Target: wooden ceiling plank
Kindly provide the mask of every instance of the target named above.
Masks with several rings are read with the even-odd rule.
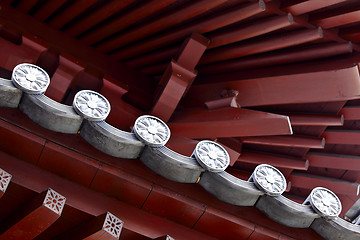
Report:
[[[313,137],[301,136],[291,135],[293,136],[268,136],[248,137],[242,138],[240,141],[243,143],[248,144],[252,144],[270,146],[282,147],[299,148],[304,148],[323,149],[325,145],[325,139],[323,138],[317,138]]]
[[[326,168],[339,169],[356,171],[360,171],[360,157],[358,156],[345,155],[328,153],[318,152],[308,152],[306,156],[309,161],[309,166],[312,167]]]
[[[208,64],[220,61],[228,60],[256,54],[271,51],[294,46],[318,40],[323,38],[323,32],[321,28],[304,30],[290,32],[269,38],[257,40],[245,43],[239,43],[235,45],[220,48],[212,50],[207,52],[202,59],[199,64],[202,65]]]
[[[342,126],[344,122],[344,118],[343,115],[323,115],[303,114],[288,114],[292,126]]]
[[[63,11],[60,13],[47,24],[52,27],[58,29],[62,27],[67,23],[73,19],[84,11],[97,1],[98,0],[89,0],[85,1],[75,1],[68,7]]]
[[[356,196],[358,195],[359,188],[359,184],[345,181],[337,179],[325,177],[303,173],[297,172],[293,172],[289,179],[291,181],[292,187],[297,188],[301,188],[311,190],[316,187],[323,187],[327,188],[335,193],[339,195],[343,195]]]
[[[156,0],[150,0],[152,1],[147,1],[142,4],[135,9],[131,10],[123,15],[106,24],[106,25],[100,27],[92,31],[85,36],[80,39],[88,45],[96,44],[95,43],[135,23],[140,20],[145,18],[154,13],[166,7],[176,0],[164,0],[160,1]]]
[[[35,4],[39,1],[37,0],[24,0],[22,1],[21,1],[17,7],[19,10],[25,13],[27,13],[31,8],[35,6]]]
[[[235,80],[240,77],[235,73],[228,75],[216,75],[217,79],[225,79],[228,81],[206,84],[193,85],[184,100],[184,105],[198,106],[202,106],[207,100],[217,98],[223,90],[230,89],[238,91],[238,103],[243,107],[303,103],[311,103],[332,101],[338,101],[354,99],[358,99],[360,94],[360,80],[358,66],[348,67],[350,68],[314,72],[279,76],[259,78]]]
[[[306,61],[323,58],[345,54],[353,52],[352,44],[347,42],[348,43],[334,43],[324,44],[312,46],[303,47],[298,49],[291,49],[278,52],[265,53],[260,55],[252,56],[247,57],[228,61],[217,63],[205,66],[199,68],[199,74],[205,74],[218,73],[236,71],[243,69],[258,68],[276,65],[286,64],[299,62]],[[149,67],[149,69],[144,69],[145,73],[146,72],[153,70]]]
[[[309,167],[309,163],[307,159],[297,158],[292,157],[284,155],[274,154],[268,154],[260,152],[250,151],[243,150],[240,156],[237,160],[237,162],[241,163],[245,163],[257,165],[262,164],[269,164],[273,166],[278,168],[282,168],[294,170],[302,170],[306,171]]]
[[[225,0],[215,0],[211,1],[203,0],[198,0],[200,1],[195,1],[191,4],[183,7],[179,9],[175,12],[170,12],[166,15],[148,23],[144,24],[125,33],[114,37],[107,41],[95,47],[99,50],[103,52],[108,52],[113,50],[124,46],[138,40],[166,29],[189,19],[207,11],[227,1]]]
[[[40,234],[50,227],[61,215],[62,210],[65,205],[66,198],[51,189],[47,190],[47,191],[40,194],[31,201],[26,207],[12,215],[1,228],[2,232],[0,239],[3,240],[16,239],[29,240],[33,239]]]
[[[303,1],[296,4],[293,4],[289,6],[282,5],[282,10],[284,10],[293,14],[294,15],[299,15],[313,11],[330,6],[348,1],[349,0],[332,0],[320,1],[315,0],[311,0],[307,1]]]
[[[143,80],[146,82],[146,77],[137,72],[132,70],[127,66],[112,59],[84,45],[80,42],[67,35],[41,23],[29,16],[22,13],[11,7],[4,5],[0,11],[0,22],[6,22],[9,26],[22,32],[29,33],[48,43],[53,49],[63,53],[71,54],[75,58],[82,62],[86,62],[88,66],[98,70],[103,73],[105,73],[117,79],[121,79],[122,83],[125,84],[133,85]]]
[[[264,135],[285,135],[292,134],[292,131],[288,117],[280,115],[268,113],[245,109],[233,108],[226,108],[211,111],[200,109],[192,111],[187,111],[177,112],[168,124],[173,134],[186,137],[204,139],[208,138],[212,139],[216,138],[229,137],[255,136]]]
[[[120,50],[112,54],[113,57],[117,59],[122,60],[137,56],[155,49],[181,40],[185,38],[194,32],[201,34],[215,30],[240,21],[248,18],[265,11],[266,6],[262,0],[260,0],[255,3],[240,7],[231,9],[217,15],[206,18],[170,31],[165,34],[161,34],[158,36],[153,37],[149,39]]]
[[[136,1],[134,0],[122,0],[120,1],[111,1],[109,2],[105,5],[88,15],[81,19],[77,22],[71,25],[65,32],[71,36],[75,37],[79,35],[97,24],[110,17],[117,12],[120,11],[134,2]]]
[[[359,145],[360,143],[360,131],[356,130],[327,130],[323,133],[322,138],[323,136],[326,140],[326,143],[331,144],[340,144]]]

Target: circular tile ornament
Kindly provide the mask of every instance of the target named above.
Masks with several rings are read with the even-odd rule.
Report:
[[[324,217],[329,218],[335,217],[339,215],[342,209],[342,206],[340,201],[336,194],[329,190],[325,188],[321,187],[315,187],[311,192],[306,202],[310,202],[310,203],[313,208],[319,215]]]
[[[89,120],[90,121],[102,121],[106,119],[109,114],[111,109],[110,104],[106,98],[100,94],[94,91],[88,90],[82,90],[77,93],[74,98],[73,103],[73,107],[76,112],[85,119]]]
[[[195,157],[198,162],[202,167],[210,172],[220,172],[225,170],[228,166],[230,162],[230,158],[229,155],[225,149],[219,144],[211,141],[205,140],[199,142],[196,146],[192,156],[196,156]]]
[[[47,89],[50,83],[50,78],[46,72],[46,71],[39,67],[32,64],[25,63],[17,65],[13,70],[12,75],[12,81],[15,86],[24,92],[31,94],[40,94],[44,93]]]
[[[287,185],[286,180],[282,173],[279,170],[272,166],[267,164],[261,164],[256,167],[251,177],[257,187],[268,195],[273,196],[277,196],[282,194],[286,189]]]
[[[166,124],[160,119],[156,117],[148,115],[143,115],[136,119],[134,126],[133,131],[139,140],[147,145],[151,146],[152,147],[157,147],[164,146],[170,138],[170,130]]]

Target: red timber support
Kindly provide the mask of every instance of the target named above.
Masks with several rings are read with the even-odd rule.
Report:
[[[96,217],[84,223],[77,227],[61,235],[58,239],[76,240],[78,239],[91,240],[115,240],[119,239],[123,225],[123,222],[117,217],[109,212],[107,212]]]
[[[331,6],[337,4],[342,3],[348,1],[346,0],[328,0],[326,1],[289,1],[285,3],[281,6],[283,10],[290,12],[294,15],[299,15],[313,11],[319,9]]]
[[[344,122],[344,118],[343,115],[322,115],[302,114],[288,114],[292,126],[342,126]]]
[[[340,114],[342,114],[343,115],[345,120],[356,120],[360,119],[360,106],[346,106],[341,109]]]
[[[359,145],[360,143],[360,131],[358,130],[327,130],[323,133],[322,138],[323,136],[326,140],[326,143],[329,144],[342,144],[355,145]]]
[[[313,14],[309,19],[310,22],[325,29],[333,28],[336,27],[344,25],[358,22],[360,19],[359,15],[360,13],[359,7],[355,7],[350,10],[343,12],[345,11],[340,9],[334,10],[332,11],[332,15],[330,16],[326,15],[326,13],[321,13]]]
[[[308,174],[296,172],[293,172],[290,177],[289,180],[294,188],[299,188],[311,190],[316,187],[321,186],[329,189],[337,194],[341,195],[358,196],[359,194],[359,184],[357,183],[349,182],[337,179]]]
[[[292,134],[292,129],[290,125],[289,118],[286,116],[252,110],[235,108],[228,107],[228,108],[213,110],[198,109],[189,111],[177,112],[168,124],[173,134],[191,138],[211,138],[209,139],[228,137],[234,137],[268,135],[287,135]]]
[[[302,30],[288,33],[277,36],[270,38],[261,39],[256,41],[255,40],[247,43],[240,43],[227,47],[216,49],[212,51],[207,52],[204,57],[199,64],[202,65],[209,64],[215,62],[238,58],[251,55],[270,51],[298,45],[313,41],[318,40],[323,38],[323,32],[321,28],[316,28],[318,29]]]
[[[360,171],[360,157],[358,156],[347,155],[335,154],[319,152],[309,152],[306,156],[309,161],[309,166],[312,167],[328,168],[333,169],[338,169],[356,171]]]
[[[239,76],[233,73],[217,75],[216,79],[227,79],[227,81],[214,83],[202,84],[192,86],[185,99],[187,104],[193,106],[202,106],[205,102],[218,97],[223,90],[232,89],[239,92],[238,99],[238,103],[243,107],[272,105],[287,104],[320,102],[348,100],[358,98],[360,91],[359,71],[357,66],[349,68],[315,72],[279,76],[249,79],[239,79]]]
[[[0,240],[16,240],[20,239],[25,240],[29,240],[33,239],[40,234],[50,227],[61,215],[63,208],[65,205],[66,198],[61,195],[53,190],[49,188],[47,191],[40,194],[25,208],[18,212],[9,219],[7,221],[5,225],[1,227],[1,231]]]
[[[0,199],[3,196],[10,182],[12,177],[11,174],[7,173],[7,172],[0,168]]]
[[[319,138],[304,136],[298,136],[294,135],[292,136],[268,136],[248,137],[242,138],[240,141],[243,143],[248,144],[252,144],[270,146],[284,147],[299,148],[304,148],[323,149],[325,145],[325,139],[323,138]]]
[[[61,32],[41,23],[30,16],[20,12],[12,7],[5,4],[2,4],[0,12],[0,23],[6,24],[6,25],[23,33],[27,33],[31,34],[45,42],[52,47],[53,50],[69,54],[75,58],[82,62],[86,62],[90,68],[96,69],[98,71],[112,76],[116,78],[121,79],[123,83],[131,86],[141,82],[144,83],[148,82],[146,77],[137,72],[130,69],[123,64],[110,58],[99,52],[93,50],[93,48],[86,46],[79,41]]]
[[[167,122],[170,118],[184,94],[187,92],[196,76],[196,72],[194,69],[209,44],[209,40],[198,34],[193,34],[184,44],[178,57],[170,63],[161,80],[156,93],[156,101],[150,113],[151,114],[156,116]]]
[[[256,68],[293,63],[317,59],[349,53],[353,52],[353,45],[349,42],[344,43],[333,43],[310,46],[302,47],[296,49],[284,50],[279,52],[275,52],[260,54],[255,56],[251,56],[219,63],[213,64],[199,68],[199,72],[202,74],[217,73],[225,72],[236,71],[243,69]]]
[[[131,57],[140,55],[141,53],[148,52],[152,50],[181,40],[188,36],[194,32],[201,34],[209,32],[243,20],[265,11],[266,10],[266,6],[263,0],[260,0],[253,3],[243,6],[231,9],[215,16],[211,16],[202,20],[200,20],[182,27],[181,28],[177,28],[165,34],[161,34],[158,36],[153,37],[148,40],[139,43],[120,50],[112,55],[114,58],[122,60],[123,59],[127,59]]]
[[[275,154],[269,154],[258,152],[247,151],[243,150],[240,156],[237,161],[237,162],[242,163],[246,163],[256,165],[256,166],[260,164],[269,164],[279,168],[281,168],[293,170],[307,170],[309,166],[309,163],[307,159],[298,158],[281,155]]]

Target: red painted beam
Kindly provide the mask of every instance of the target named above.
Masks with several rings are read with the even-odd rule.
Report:
[[[43,194],[40,194],[40,196],[27,206],[27,209],[22,209],[22,212],[16,212],[17,216],[13,215],[11,219],[7,219],[6,225],[1,227],[6,229],[0,236],[0,240],[16,240],[20,239],[25,240],[31,240],[43,232],[51,226],[60,216],[63,208],[65,204],[66,198],[51,189]],[[17,220],[18,217],[21,220]]]
[[[353,9],[355,10],[344,13],[339,13],[338,15],[332,16],[334,15],[328,16],[322,16],[320,13],[319,16],[313,16],[309,19],[312,23],[325,29],[333,28],[335,27],[339,27],[348,24],[355,23],[360,21],[360,10],[358,9]]]
[[[209,40],[202,36],[194,33],[190,38],[185,41],[178,56],[172,61],[164,74],[156,91],[160,93],[156,96],[157,99],[150,113],[151,114],[157,116],[167,122],[175,110],[182,97],[190,87],[196,75],[194,69],[207,47],[209,43]]]
[[[209,49],[229,44],[251,38],[257,36],[263,35],[283,28],[291,26],[295,22],[291,14],[287,14],[289,15],[278,16],[268,19],[261,19],[261,20],[244,26],[244,27],[232,29],[225,31],[220,32],[222,33],[213,33],[208,36],[211,41],[210,46],[209,44]]]
[[[289,114],[290,121],[292,126],[342,126],[344,122],[344,118],[343,115],[321,115],[301,114]]]
[[[257,165],[262,164],[268,164],[278,168],[282,168],[296,170],[307,170],[309,166],[309,163],[307,159],[297,158],[292,157],[283,155],[273,154],[269,154],[258,152],[247,151],[243,150],[240,156],[237,161],[237,162]]]
[[[184,68],[173,61],[168,67],[162,78],[160,82],[166,84],[158,87],[161,91],[150,113],[151,114],[158,117],[164,121],[167,122],[170,118],[189,85],[191,85],[196,75],[193,71],[190,71]]]
[[[131,29],[131,30],[119,36],[112,37],[111,39],[95,47],[103,52],[108,52],[117,48],[119,48],[143,38],[161,31],[171,27],[176,24],[181,23],[189,19],[207,11],[227,1],[225,0],[214,0],[212,1],[202,0],[192,2],[188,5],[176,10],[175,12],[170,12],[166,15],[153,21],[144,24],[139,27]]]
[[[23,12],[26,13],[33,7],[34,7],[37,2],[37,0],[29,0],[25,1],[21,1],[17,6],[18,9]]]
[[[286,2],[281,6],[283,11],[284,10],[293,14],[294,15],[299,15],[313,11],[327,7],[341,3],[348,1],[349,0],[330,0],[322,1],[310,0],[308,1],[297,1],[297,3],[293,4],[287,4]]]
[[[299,45],[321,39],[324,37],[323,32],[321,28],[304,30],[290,32],[269,38],[269,37],[263,39],[257,40],[252,41],[247,43],[239,43],[235,45],[224,47],[219,49],[215,49],[206,53],[202,59],[199,64],[203,65],[226,60],[242,57],[275,50],[290,47]]]
[[[242,138],[240,141],[243,143],[248,144],[252,144],[270,146],[282,147],[301,148],[306,148],[323,149],[325,145],[325,139],[323,138],[319,138],[303,136],[298,136],[292,135],[294,136],[268,136],[248,137]]]
[[[7,188],[10,183],[12,177],[13,176],[2,169],[0,167],[0,199],[3,196],[6,191]]]
[[[200,74],[206,74],[228,72],[234,71],[238,71],[244,69],[265,67],[269,66],[293,63],[312,60],[322,58],[350,53],[353,51],[352,44],[350,43],[328,43],[330,44],[325,44],[310,46],[303,47],[296,49],[285,50],[278,52],[265,53],[260,55],[245,57],[240,59],[217,63],[206,66],[200,67],[199,70]],[[149,69],[143,69],[149,71],[153,70],[150,66]]]
[[[360,142],[360,131],[356,130],[327,130],[323,133],[322,137],[324,137],[326,141],[326,143],[331,144],[341,144],[358,145]]]
[[[309,161],[309,166],[311,167],[330,168],[335,169],[339,169],[355,171],[360,171],[360,156],[345,155],[317,152],[309,152],[306,156]]]
[[[0,11],[0,23],[4,23],[17,30],[24,33],[28,33],[48,43],[56,51],[67,53],[82,62],[86,62],[90,68],[97,70],[102,73],[105,73],[121,80],[124,84],[128,84],[131,86],[143,80],[145,83],[147,78],[138,72],[132,70],[127,66],[112,59],[96,51],[93,51],[93,48],[86,46],[77,40],[36,20],[29,15],[24,14],[9,6],[3,5]]]
[[[149,52],[150,51],[178,41],[180,41],[194,32],[201,34],[215,30],[251,17],[264,11],[266,7],[263,1],[259,0],[254,3],[244,6],[236,8],[233,8],[217,15],[208,17],[204,19],[173,30],[164,34],[160,34],[159,36],[153,37],[150,39],[126,48],[127,49],[122,49],[111,55],[117,59],[122,60],[141,55],[145,52]]]
[[[360,118],[360,106],[344,106],[339,113],[343,115],[345,120],[359,120]]]
[[[136,0],[123,0],[121,1],[112,1],[108,2],[103,6],[97,9],[93,12],[90,14],[86,15],[86,16],[70,26],[71,27],[67,28],[65,32],[70,35],[74,37],[75,37],[86,31],[95,25],[110,17],[114,14],[120,11],[134,2]],[[115,30],[119,31],[118,29]]]
[[[209,138],[234,137],[247,136],[270,135],[285,135],[292,134],[292,130],[287,116],[285,116],[268,113],[251,110],[235,108],[226,108],[211,111],[203,110],[194,110],[186,112],[178,112],[168,124],[173,134],[175,134],[191,138]]]
[[[340,101],[353,99],[357,99],[360,94],[360,80],[358,66],[348,68],[316,72],[288,75],[261,78],[245,79],[239,80],[239,75],[234,74],[225,74],[215,76],[219,81],[223,79],[223,82],[196,85],[192,87],[185,98],[185,103],[194,106],[201,106],[210,99],[218,98],[223,90],[232,89],[239,92],[238,98],[238,102],[242,107],[287,104],[323,102],[332,101]]]
[[[359,192],[359,184],[345,181],[337,179],[330,178],[318,176],[302,173],[297,172],[293,172],[289,179],[292,183],[292,187],[301,188],[311,190],[316,187],[325,187],[339,195],[344,194],[342,195],[358,196]]]

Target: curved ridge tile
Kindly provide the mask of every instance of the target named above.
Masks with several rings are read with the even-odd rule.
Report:
[[[120,130],[103,121],[96,122],[85,120],[81,130],[80,135],[89,143],[96,148],[101,151],[112,156],[121,158],[134,159],[138,157],[142,151],[145,145],[140,141],[136,137],[134,133],[131,133]]]
[[[352,240],[356,240],[360,239],[360,225],[356,225],[348,222],[338,217],[334,217],[336,218],[330,219],[320,218],[315,220],[312,224],[311,227],[312,229],[326,239],[331,240],[337,240],[341,239]]]
[[[321,218],[309,205],[303,205],[295,202],[281,195],[276,197],[268,196],[262,196],[256,204],[256,207],[267,215],[268,217],[277,222],[290,227],[301,228],[308,228],[316,218]]]
[[[253,182],[250,182],[239,179],[226,172],[213,173],[211,172],[205,172],[201,177],[199,184],[210,193],[219,199],[223,201],[234,205],[243,206],[254,206],[259,197],[265,194],[258,190]]]
[[[29,118],[43,127],[57,132],[74,134],[78,132],[82,123],[83,119],[73,110],[72,106],[68,106],[57,102],[49,98],[42,94],[40,95],[35,95],[24,93],[20,106],[20,110],[26,114]]]
[[[0,78],[0,107],[6,107],[13,108],[17,108],[20,102],[22,95],[22,91],[14,86],[10,80],[5,80],[7,79]]]
[[[162,176],[166,178],[177,182],[188,183],[196,183],[201,173],[205,171],[197,162],[194,158],[185,156],[175,152],[164,146],[160,147],[154,147],[146,146],[143,152],[140,157],[140,160],[149,168],[153,171]]]

